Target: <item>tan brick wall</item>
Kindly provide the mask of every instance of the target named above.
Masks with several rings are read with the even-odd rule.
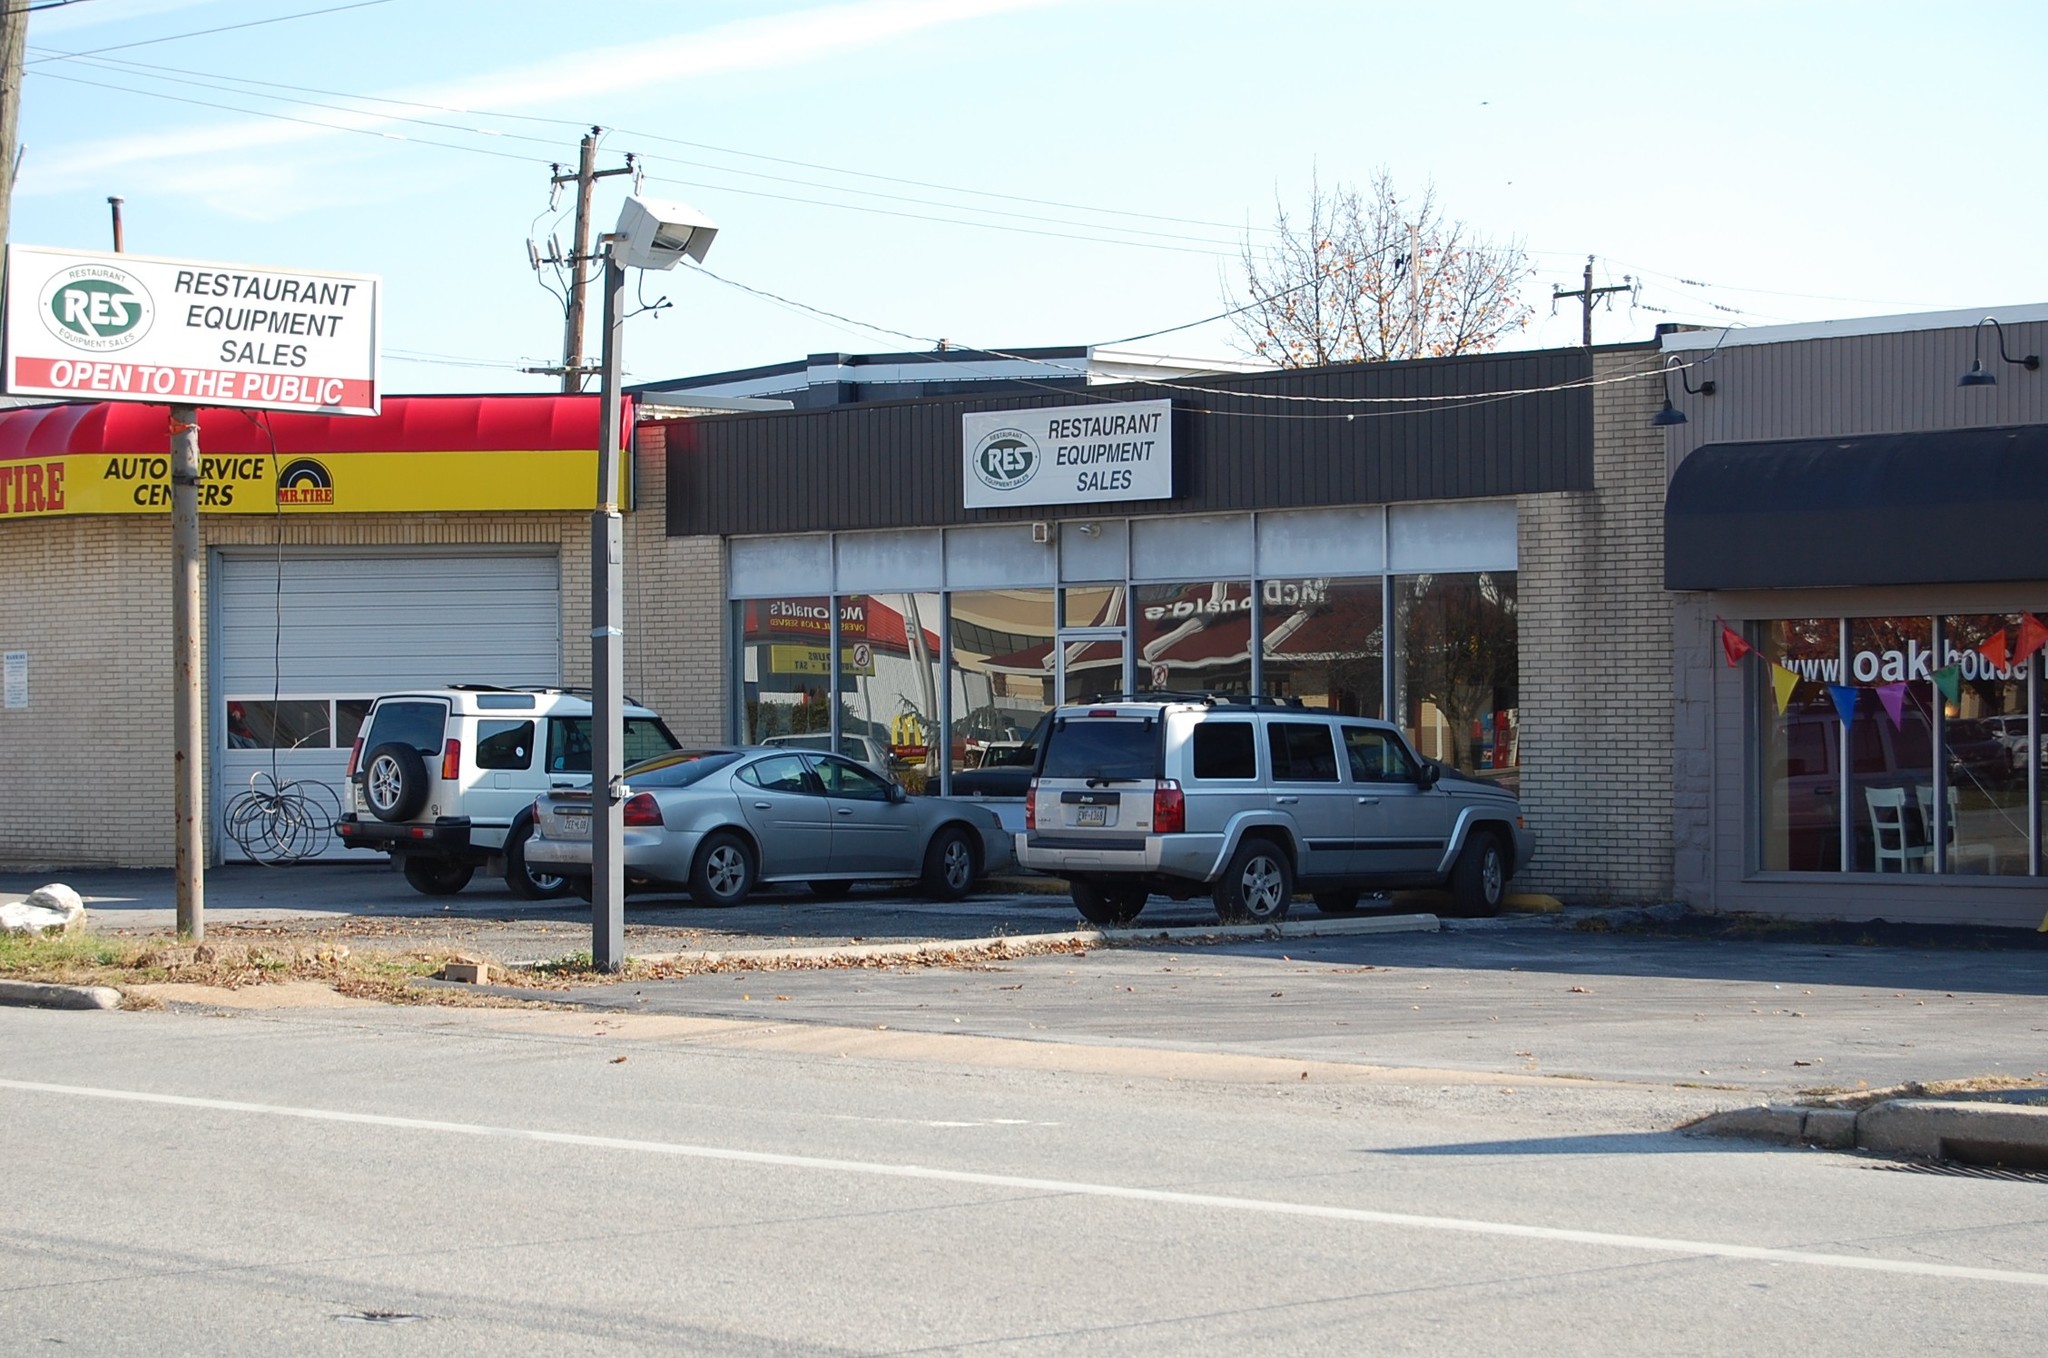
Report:
[[[666,535],[666,441],[660,425],[646,425],[638,431],[634,514],[629,518],[625,568],[628,597],[625,671],[628,691],[661,711],[676,736],[686,742],[716,742],[726,739],[724,553],[718,537],[671,538]],[[581,665],[588,672],[588,644],[585,640]]]
[[[1571,901],[1645,901],[1668,898],[1673,890],[1673,714],[1671,601],[1662,588],[1665,436],[1648,422],[1662,403],[1661,383],[1648,377],[1594,387],[1594,490],[1524,498],[1520,507],[1519,623],[1522,799],[1540,848],[1517,887],[1551,892]],[[1650,350],[1595,355],[1595,380],[1658,370],[1658,355]]]

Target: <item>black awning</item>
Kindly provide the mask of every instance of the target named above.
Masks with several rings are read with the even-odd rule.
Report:
[[[2048,580],[2048,426],[2022,426],[1703,446],[1684,459],[1669,484],[1665,513],[1665,588],[1675,590],[1733,589]]]

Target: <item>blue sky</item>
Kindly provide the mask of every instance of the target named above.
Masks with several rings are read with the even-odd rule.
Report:
[[[1465,3],[1455,7],[1279,0],[1257,7],[1203,0],[624,0],[581,6],[490,0],[73,0],[32,18],[12,240],[106,249],[109,194],[123,196],[128,249],[147,254],[376,273],[385,279],[385,384],[389,392],[546,390],[518,368],[559,361],[562,311],[528,266],[526,239],[568,238],[567,194],[550,210],[549,162],[573,165],[582,128],[605,126],[601,168],[636,153],[650,194],[688,200],[721,224],[708,267],[725,278],[849,320],[832,320],[684,271],[646,276],[644,294],[674,305],[630,322],[626,362],[635,381],[788,360],[813,352],[1099,343],[1207,317],[1236,302],[1238,243],[1310,180],[1362,182],[1384,166],[1405,189],[1432,183],[1449,213],[1531,251],[1536,321],[1513,348],[1576,344],[1579,309],[1549,299],[1597,255],[1596,283],[1641,279],[1640,293],[1596,315],[1596,341],[1645,339],[1659,320],[1744,324],[2048,301],[2048,261],[2030,245],[2043,214],[2042,154],[2027,131],[2048,36],[2048,5],[1988,2],[1964,7],[1871,3]],[[1209,324],[1141,345],[1190,355],[1232,353],[1228,327]],[[627,181],[604,180],[595,216],[608,227]]]

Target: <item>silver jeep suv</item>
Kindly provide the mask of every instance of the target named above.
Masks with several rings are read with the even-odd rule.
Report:
[[[414,889],[432,896],[461,891],[479,867],[502,875],[514,894],[530,900],[559,896],[571,887],[565,878],[529,867],[523,849],[533,833],[534,801],[554,789],[587,787],[591,780],[591,703],[586,695],[563,689],[458,685],[379,696],[370,707],[349,760],[346,805],[336,831],[346,847],[389,853]],[[625,708],[624,758],[628,764],[678,748],[678,742],[654,711],[629,701]]]
[[[1327,914],[1355,910],[1361,893],[1399,887],[1449,887],[1457,914],[1488,917],[1500,909],[1508,881],[1530,858],[1534,844],[1513,792],[1418,756],[1392,724],[1259,700],[1149,696],[1058,708],[1050,716],[1016,848],[1019,865],[1067,879],[1079,914],[1096,924],[1129,924],[1153,892],[1182,900],[1210,893],[1222,922],[1269,922],[1284,918],[1299,887]]]

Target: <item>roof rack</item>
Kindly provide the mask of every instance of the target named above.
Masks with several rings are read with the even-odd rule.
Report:
[[[541,694],[556,693],[588,699],[594,699],[594,690],[587,686],[563,685],[503,685],[475,682],[454,682],[444,686],[452,691],[489,692],[512,692]],[[621,701],[625,706],[646,706],[630,694],[621,694]]]
[[[1216,706],[1268,707],[1300,709],[1304,706],[1298,697],[1281,698],[1273,695],[1201,691],[1197,692],[1153,690],[1139,693],[1103,695],[1087,700],[1091,702],[1178,702],[1199,703]]]

